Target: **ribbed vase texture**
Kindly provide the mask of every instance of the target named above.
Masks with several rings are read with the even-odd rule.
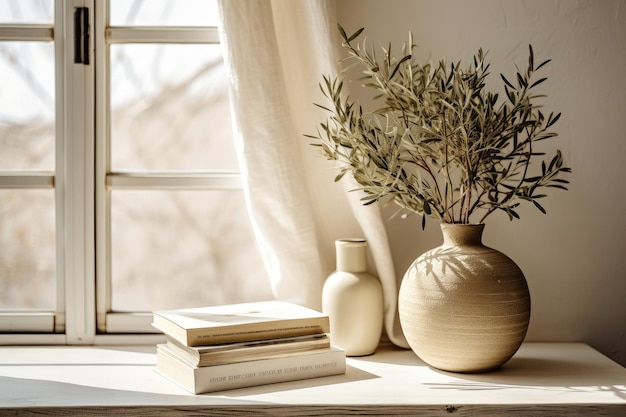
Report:
[[[507,256],[482,244],[483,225],[467,225],[441,224],[444,240],[443,245],[425,253],[412,264],[404,275],[399,294],[399,312],[401,325],[408,342],[414,352],[425,362],[431,366],[446,371],[472,373],[493,370],[508,361],[520,347],[526,335],[530,317],[530,296],[526,280],[520,268]]]

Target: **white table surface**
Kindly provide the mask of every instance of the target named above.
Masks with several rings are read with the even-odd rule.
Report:
[[[347,358],[347,374],[341,375],[198,395],[188,393],[155,372],[155,346],[99,347],[0,347],[0,415],[68,415],[119,415],[178,415],[192,411],[197,415],[236,415],[252,411],[257,415],[353,415],[365,413],[391,415],[549,415],[553,416],[596,415],[626,416],[626,369],[582,343],[525,343],[515,356],[498,371],[481,374],[456,374],[439,371],[426,366],[413,352],[388,346],[379,348],[375,355],[358,358]]]

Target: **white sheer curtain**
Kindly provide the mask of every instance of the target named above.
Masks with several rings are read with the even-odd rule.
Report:
[[[376,272],[381,280],[385,296],[385,329],[390,340],[397,345],[407,347],[397,319],[397,289],[396,278],[383,221],[376,206],[362,206],[358,194],[346,191],[355,186],[342,179],[343,186],[333,182],[335,172],[302,134],[315,132],[324,115],[312,103],[322,101],[318,86],[322,73],[335,74],[338,57],[334,2],[327,0],[220,0],[220,34],[229,76],[237,145],[247,201],[256,237],[268,271],[276,298],[320,309],[323,280],[334,268],[334,239],[361,236],[368,239]]]

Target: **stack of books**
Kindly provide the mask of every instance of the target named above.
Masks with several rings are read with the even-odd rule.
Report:
[[[195,394],[341,374],[345,373],[345,351],[330,344],[330,326],[328,316],[314,310],[290,303],[275,301],[260,302],[175,310],[154,311],[153,326],[165,334],[167,341],[157,346],[157,372]]]

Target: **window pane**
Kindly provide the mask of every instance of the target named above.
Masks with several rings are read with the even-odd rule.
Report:
[[[114,311],[148,311],[165,308],[177,308],[260,300],[272,298],[269,282],[254,240],[241,191],[151,191],[113,190],[112,195],[112,244],[112,307]]]
[[[110,0],[110,25],[115,26],[129,26],[133,25],[144,26],[160,26],[164,25],[179,26],[217,26],[217,0],[212,0]]]
[[[32,24],[37,23],[52,23],[54,16],[54,0],[0,0],[0,23],[28,23]]]
[[[56,290],[55,281],[55,239],[54,190],[0,190],[0,255],[0,309],[38,309],[51,310],[55,309]]]
[[[167,170],[238,170],[232,135],[226,76],[219,45],[181,45],[125,44],[111,46],[111,166],[114,171],[138,169]]]
[[[54,111],[55,107],[54,88],[54,50],[53,43],[33,42],[0,42],[0,114],[0,169],[31,169],[54,170]]]

